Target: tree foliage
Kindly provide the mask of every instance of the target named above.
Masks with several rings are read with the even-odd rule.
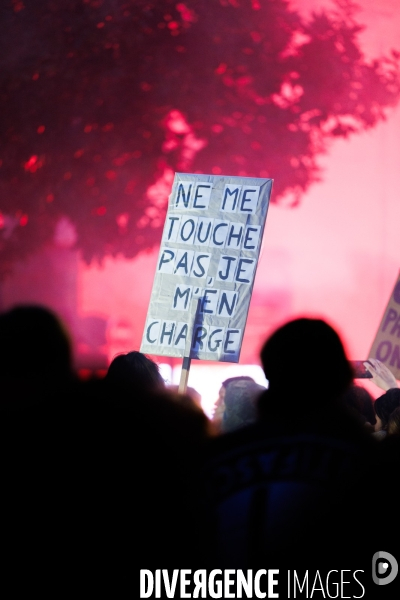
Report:
[[[398,53],[368,63],[362,54],[357,37],[360,31],[351,2],[338,2],[334,11],[321,11],[304,20],[285,0],[93,0],[10,0],[1,10],[2,34],[0,53],[1,160],[0,175],[0,272],[7,273],[16,259],[24,258],[52,239],[78,247],[87,261],[121,253],[128,258],[159,243],[174,171],[274,178],[273,202],[299,202],[303,193],[319,176],[317,159],[333,137],[344,137],[375,125],[398,100],[400,86]]]

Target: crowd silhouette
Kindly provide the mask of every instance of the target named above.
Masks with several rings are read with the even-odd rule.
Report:
[[[38,589],[52,597],[79,587],[81,593],[112,591],[112,597],[122,597],[131,588],[138,569],[207,569],[308,568],[355,569],[369,562],[376,550],[396,553],[398,530],[396,515],[400,497],[396,483],[399,466],[400,389],[391,387],[375,400],[358,386],[338,333],[322,319],[296,318],[277,328],[265,342],[260,358],[269,388],[259,386],[250,378],[233,378],[223,383],[214,421],[208,418],[194,398],[167,387],[154,360],[136,351],[114,357],[105,377],[81,381],[73,369],[71,337],[56,314],[42,306],[18,306],[0,314],[1,440],[2,526],[1,535],[3,571],[17,586]]]

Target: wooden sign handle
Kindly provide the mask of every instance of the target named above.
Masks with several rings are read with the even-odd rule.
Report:
[[[180,381],[178,389],[178,393],[186,393],[187,389],[187,385],[191,363],[191,353],[194,330],[194,326],[197,320],[198,315],[200,310],[201,303],[201,299],[199,297],[196,304],[196,310],[193,310],[193,304],[191,308],[191,312],[192,318],[189,325],[187,338],[186,341],[185,353],[183,359]]]
[[[184,356],[183,359],[182,367],[178,392],[179,393],[185,394],[187,390],[187,385],[189,374],[191,362],[191,357],[189,356]]]

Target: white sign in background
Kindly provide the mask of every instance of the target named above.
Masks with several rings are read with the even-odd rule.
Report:
[[[190,357],[198,359],[231,362],[238,362],[242,343],[273,183],[273,179],[176,173],[170,197],[147,317],[141,345],[141,352],[148,354],[183,357],[190,343]]]

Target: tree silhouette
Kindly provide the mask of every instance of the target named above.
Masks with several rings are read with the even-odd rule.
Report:
[[[299,202],[304,191],[319,178],[317,159],[334,137],[345,137],[370,127],[385,117],[385,110],[398,102],[400,85],[398,52],[366,63],[356,38],[361,29],[352,2],[338,2],[334,10],[315,13],[306,21],[283,0],[187,0],[182,3],[170,0],[13,0],[1,9],[2,33],[0,52],[1,161],[0,174],[0,274],[9,273],[15,260],[24,258],[57,236],[80,249],[85,260],[102,259],[106,254],[130,257],[159,243],[174,171],[265,177],[274,178],[273,202]]]

